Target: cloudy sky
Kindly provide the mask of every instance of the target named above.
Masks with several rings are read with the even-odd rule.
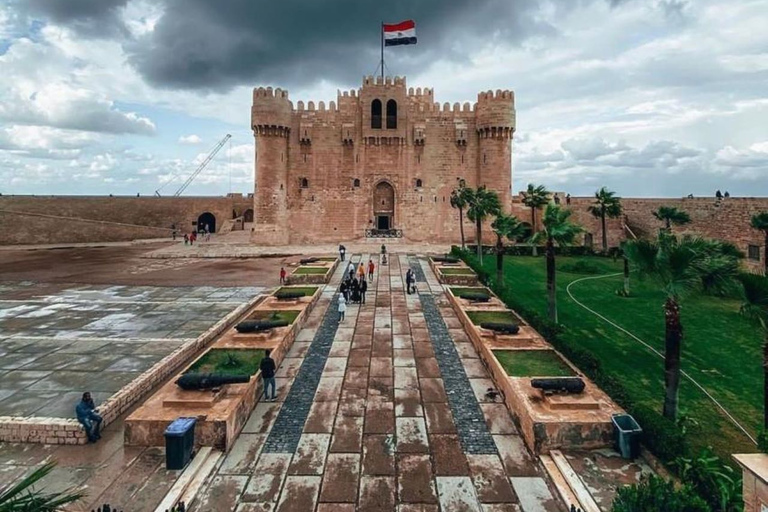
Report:
[[[534,181],[576,195],[589,194],[604,184],[624,196],[711,195],[717,187],[734,195],[768,195],[768,0],[391,0],[387,2],[361,0],[0,0],[0,192],[4,194],[150,194],[165,184],[161,194],[170,195],[226,132],[234,137],[187,192],[216,195],[253,189],[253,138],[248,126],[251,89],[260,85],[288,88],[293,100],[335,100],[337,89],[359,88],[362,76],[373,73],[378,63],[380,20],[395,22],[412,17],[417,22],[418,45],[387,49],[388,74],[407,75],[408,86],[434,87],[437,102],[474,101],[479,90],[510,88],[516,90],[517,124],[513,153],[515,191]]]

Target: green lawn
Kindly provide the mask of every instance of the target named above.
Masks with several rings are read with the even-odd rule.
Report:
[[[681,300],[681,315],[684,331],[681,366],[717,399],[754,435],[762,424],[762,340],[759,330],[739,314],[740,301],[691,294]],[[584,270],[597,268],[601,274],[621,273],[622,261],[595,257],[558,257],[558,269],[579,269],[578,274],[557,270],[557,298],[564,339],[591,352],[602,361],[604,368],[622,380],[633,399],[661,412],[663,395],[663,360],[623,333],[580,307],[567,296],[566,287],[570,282],[586,277]],[[630,298],[619,297],[616,292],[622,285],[622,275],[614,277],[582,281],[573,285],[570,290],[578,300],[634,334],[663,353],[664,347],[663,295],[651,282],[632,277]],[[754,451],[755,447],[716,407],[701,391],[684,378],[680,392],[681,411],[699,424],[689,428],[691,442],[696,447],[712,446],[716,453],[729,460],[732,453]],[[541,257],[509,256],[504,259],[505,281],[519,301],[546,317],[545,259]],[[484,262],[485,270],[495,276],[495,258],[487,257]]]
[[[469,268],[465,267],[459,267],[455,268],[449,267],[441,267],[440,272],[444,275],[474,275],[474,271]]]
[[[249,316],[249,320],[262,320],[281,321],[285,321],[291,324],[295,321],[300,312],[296,310],[263,310],[261,311],[257,310]]]
[[[300,266],[292,273],[298,275],[321,275],[326,274],[329,268],[323,267]]]
[[[264,355],[264,350],[260,349],[211,349],[193,364],[185,373],[211,373],[221,375],[240,375],[244,374],[251,375],[255,374],[259,369],[260,362]]]
[[[573,376],[575,372],[564,362],[560,356],[553,351],[547,350],[493,350],[494,354],[508,375],[515,377],[552,377]]]
[[[275,293],[277,294],[282,293],[301,293],[305,296],[312,297],[319,287],[315,286],[291,286],[289,287],[282,287],[278,289]]]
[[[519,324],[520,322],[519,318],[511,311],[467,311],[467,315],[474,325],[478,325],[489,322],[507,324]]]

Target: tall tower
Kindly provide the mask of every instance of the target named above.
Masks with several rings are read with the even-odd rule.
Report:
[[[255,139],[256,154],[255,163],[254,226],[251,242],[269,245],[280,245],[288,243],[289,233],[287,203],[289,156],[289,139],[291,124],[292,105],[288,98],[288,92],[280,89],[260,88],[253,90],[253,99],[251,123]]]
[[[499,194],[504,210],[508,212],[511,206],[511,189],[512,185],[511,168],[511,144],[516,124],[516,117],[514,103],[514,92],[509,90],[497,90],[495,94],[491,91],[479,93],[476,111],[476,123],[479,140],[477,183],[495,191]]]

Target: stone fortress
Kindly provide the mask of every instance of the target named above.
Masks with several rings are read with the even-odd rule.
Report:
[[[253,243],[270,245],[361,239],[373,230],[417,242],[453,242],[459,239],[457,213],[450,205],[450,194],[461,178],[470,188],[484,185],[498,193],[504,205],[509,205],[511,196],[511,142],[515,129],[514,93],[510,91],[480,92],[475,103],[436,104],[433,89],[407,88],[405,77],[364,77],[361,89],[338,93],[337,101],[293,105],[285,90],[259,87],[253,91],[252,122],[256,145]]]

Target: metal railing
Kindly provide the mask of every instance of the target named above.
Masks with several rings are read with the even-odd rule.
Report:
[[[403,234],[402,230],[398,229],[365,229],[365,238],[402,238]]]

